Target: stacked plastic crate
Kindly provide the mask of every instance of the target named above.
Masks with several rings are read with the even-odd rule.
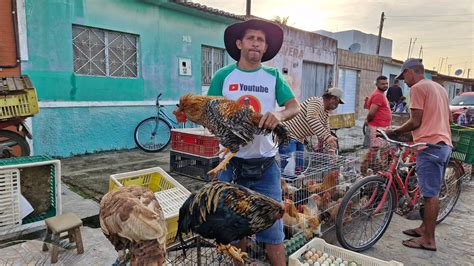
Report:
[[[199,178],[208,181],[213,178],[207,174],[207,172],[217,166],[219,162],[217,154],[219,150],[219,139],[204,128],[191,128],[187,129],[173,129],[172,132],[170,158],[170,171],[195,178]]]

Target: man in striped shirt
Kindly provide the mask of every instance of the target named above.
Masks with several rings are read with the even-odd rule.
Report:
[[[280,146],[279,151],[280,154],[287,155],[293,152],[304,150],[304,146],[301,145],[305,140],[308,137],[315,135],[325,144],[327,144],[334,151],[337,147],[337,138],[331,134],[329,123],[329,112],[336,109],[340,103],[344,104],[342,97],[343,93],[341,89],[334,87],[327,90],[322,97],[311,97],[304,101],[300,106],[300,111],[297,116],[290,120],[284,121],[283,123],[290,132],[290,135],[292,139],[288,146]],[[296,167],[302,166],[302,162],[297,160],[296,163]],[[283,169],[287,162],[283,162],[281,166]]]

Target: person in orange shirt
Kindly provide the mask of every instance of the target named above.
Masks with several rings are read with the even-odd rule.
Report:
[[[413,238],[403,241],[403,245],[412,248],[418,248],[427,250],[436,251],[435,234],[435,230],[436,222],[439,210],[439,195],[445,172],[452,150],[451,134],[449,122],[450,118],[449,100],[445,89],[437,83],[424,78],[424,67],[420,59],[409,59],[403,64],[401,72],[397,79],[404,80],[410,88],[410,119],[397,129],[386,131],[387,135],[392,138],[407,132],[412,132],[413,138],[416,143],[424,143],[437,144],[437,147],[425,147],[417,151],[416,160],[416,171],[421,193],[424,198],[424,211],[423,222],[419,227],[402,231]]]

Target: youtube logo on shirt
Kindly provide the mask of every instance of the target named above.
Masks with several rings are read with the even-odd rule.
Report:
[[[239,84],[230,84],[229,87],[229,91],[238,91],[239,86],[237,85]]]

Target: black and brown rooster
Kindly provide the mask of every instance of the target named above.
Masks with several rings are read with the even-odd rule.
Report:
[[[225,154],[230,151],[231,154],[224,159],[217,167],[208,172],[215,175],[218,171],[225,169],[226,165],[229,161],[239,150],[240,146],[244,146],[250,143],[254,139],[254,135],[263,134],[275,134],[277,144],[287,144],[290,140],[288,131],[281,123],[272,130],[259,128],[258,125],[263,115],[255,112],[250,108],[244,106],[239,102],[221,97],[207,96],[201,96],[188,94],[181,97],[179,103],[178,108],[173,112],[176,117],[178,122],[186,122],[187,119],[205,127],[213,134],[219,138],[221,144],[225,149],[219,152]]]
[[[176,237],[183,243],[182,235],[191,232],[196,233],[205,238],[214,239],[218,245],[218,250],[242,262],[244,258],[247,254],[230,245],[231,241],[236,241],[264,230],[272,226],[277,220],[282,218],[284,214],[284,210],[283,205],[268,197],[241,186],[224,182],[213,182],[208,184],[198,191],[190,195],[182,206],[179,211],[178,229]]]

